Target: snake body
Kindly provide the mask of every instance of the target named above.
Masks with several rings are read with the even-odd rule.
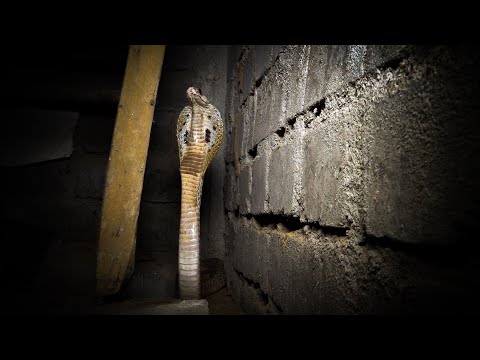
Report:
[[[201,92],[199,88],[189,87],[186,92],[189,103],[180,113],[177,124],[177,139],[179,150],[181,180],[182,184],[180,228],[179,233],[179,282],[180,298],[185,299],[197,299],[205,295],[206,290],[211,289],[210,281],[204,276],[205,281],[201,280],[200,261],[200,212],[203,178],[206,170],[221,145],[223,137],[223,122],[219,112]],[[203,291],[201,284],[205,284]]]

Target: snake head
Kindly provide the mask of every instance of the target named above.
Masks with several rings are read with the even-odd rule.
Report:
[[[205,149],[206,163],[204,171],[215,155],[222,142],[223,136],[223,122],[220,113],[216,107],[211,104],[206,96],[202,94],[201,89],[194,87],[189,87],[186,92],[187,97],[189,104],[183,108],[179,116],[177,124],[177,140],[179,149],[180,165],[188,149],[195,145]]]
[[[201,89],[199,88],[193,87],[189,87],[186,92],[187,96],[187,98],[192,105],[196,105],[207,108],[210,103],[207,98],[203,95]]]

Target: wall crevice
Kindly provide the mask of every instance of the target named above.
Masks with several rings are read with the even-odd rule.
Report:
[[[317,231],[325,235],[330,235],[343,237],[347,236],[348,228],[321,225],[319,221],[306,221],[302,220],[298,217],[289,215],[268,213],[260,214],[253,214],[249,213],[245,214],[241,214],[235,210],[235,217],[239,218],[243,217],[250,221],[250,220],[254,219],[259,226],[263,228],[267,228],[276,229],[282,231],[291,232],[303,229],[307,231]]]
[[[261,289],[260,283],[249,278],[245,274],[234,267],[234,271],[236,275],[250,287],[255,292],[258,302],[263,306],[268,308],[272,303],[275,309],[275,312],[279,313],[283,312],[280,306],[274,302],[272,296],[266,292]]]

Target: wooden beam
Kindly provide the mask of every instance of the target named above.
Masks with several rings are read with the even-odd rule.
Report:
[[[157,92],[165,50],[165,46],[130,46],[125,74],[118,109],[110,153],[103,201],[97,259],[97,296],[105,296],[115,294],[119,289],[126,276],[131,272],[134,259],[137,223],[150,135]]]

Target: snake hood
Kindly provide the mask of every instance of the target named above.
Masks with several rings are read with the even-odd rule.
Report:
[[[202,167],[203,173],[215,155],[222,142],[223,134],[223,122],[220,113],[216,107],[210,103],[206,96],[202,94],[201,89],[194,87],[189,87],[186,92],[187,97],[189,104],[182,109],[177,124],[177,140],[179,149],[180,167],[188,148],[194,145],[203,146],[206,148],[206,157],[207,163]]]

